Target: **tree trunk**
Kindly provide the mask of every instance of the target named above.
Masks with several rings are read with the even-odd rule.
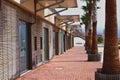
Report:
[[[89,49],[88,53],[91,53],[92,47],[92,29],[91,31],[92,23],[91,25],[92,21],[92,0],[90,0],[89,3],[89,18],[88,22],[89,28],[89,32],[88,36],[89,40],[88,43]]]
[[[92,30],[90,28],[89,33],[89,48],[92,49]]]
[[[106,17],[105,26],[105,39],[104,54],[104,58],[102,70],[102,73],[109,74],[120,74],[120,64],[119,59],[118,44],[117,25],[116,8],[116,0],[106,0],[106,15],[105,19]]]
[[[98,54],[97,40],[97,12],[96,14],[97,10],[97,0],[93,0],[93,12],[92,10],[93,14],[93,29],[92,42],[92,54]]]
[[[88,42],[89,48],[90,53],[91,52],[92,46],[92,32],[90,28],[89,33],[89,37],[87,38],[89,38]]]
[[[88,29],[88,23],[86,21],[85,28],[85,46],[87,49],[88,45],[88,31],[89,27]]]
[[[98,54],[97,39],[97,22],[93,22],[93,29],[92,42],[92,54]]]

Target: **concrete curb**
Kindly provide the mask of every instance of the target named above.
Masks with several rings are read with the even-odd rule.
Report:
[[[97,71],[95,73],[95,80],[120,80],[120,74],[105,74],[101,73],[101,69],[97,69]]]
[[[88,61],[100,61],[101,59],[101,54],[88,54]]]

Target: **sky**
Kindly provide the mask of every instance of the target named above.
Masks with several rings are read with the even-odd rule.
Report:
[[[118,21],[118,35],[120,39],[120,0],[117,0],[117,13],[118,17],[117,15]]]
[[[98,23],[97,25],[98,29],[97,27],[98,34],[103,34],[103,33],[105,26],[105,0],[99,0],[101,1],[96,4],[101,8],[99,9],[98,9],[97,13],[97,17]],[[69,9],[66,11],[60,13],[61,15],[65,14],[63,15],[76,15],[74,14],[79,15],[81,16],[84,12],[81,8],[81,6],[85,5],[85,2],[81,1],[82,0],[77,0],[78,4],[78,8],[73,8]],[[120,0],[117,0],[117,20],[118,18],[117,22],[118,20],[118,33],[120,39],[120,5],[119,6],[118,4],[120,4],[120,1]],[[84,30],[84,26],[82,26],[83,31]]]
[[[98,13],[97,19],[98,17],[98,33],[103,33],[105,26],[105,0],[100,0],[102,1],[98,2],[98,6],[100,6],[102,8],[98,10],[97,15]],[[119,3],[120,5],[120,0],[117,0],[117,15],[118,29],[118,33],[120,39],[120,7]]]

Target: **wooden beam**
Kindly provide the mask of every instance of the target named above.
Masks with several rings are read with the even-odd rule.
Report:
[[[69,22],[73,22],[75,20],[72,19],[70,20],[69,20],[65,22],[60,23],[59,25],[66,24]]]
[[[63,9],[59,11],[55,12],[51,14],[46,15],[45,17],[48,17],[55,14],[62,12],[66,10],[68,10],[68,8],[64,8],[66,9]]]
[[[66,9],[63,9],[59,11],[57,11],[51,14],[46,15],[45,17],[48,17],[52,15],[57,14],[66,10],[68,10],[68,8],[64,8]],[[38,0],[38,4],[43,8],[46,6],[42,5]]]
[[[56,5],[64,2],[64,0],[60,0],[62,1],[57,2],[45,7],[41,8],[35,11],[38,11],[36,12],[43,10],[47,8],[49,8]]]
[[[37,0],[34,0],[34,16],[35,22],[34,22],[35,24],[37,20],[37,16],[36,13],[37,15],[36,8]]]

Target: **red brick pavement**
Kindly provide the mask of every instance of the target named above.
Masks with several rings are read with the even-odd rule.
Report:
[[[69,50],[65,53],[59,56],[57,56],[49,62],[48,63],[41,66],[33,70],[21,77],[16,80],[94,80],[94,74],[97,68],[101,68],[102,65],[101,62],[88,62],[87,59],[87,54],[85,54],[85,51],[83,47],[75,47]]]

